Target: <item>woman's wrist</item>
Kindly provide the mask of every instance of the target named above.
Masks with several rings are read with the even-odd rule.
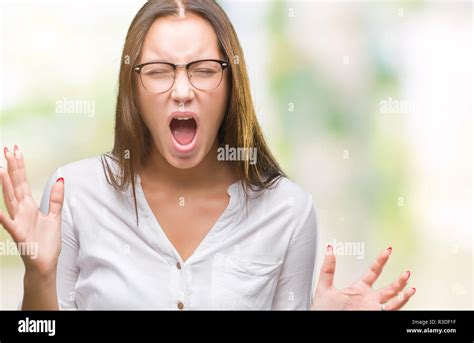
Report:
[[[40,284],[50,284],[54,282],[55,284],[56,280],[56,268],[46,271],[38,271],[40,270],[26,268],[25,270],[24,277],[24,284],[25,288],[31,286],[35,286],[39,283]]]
[[[48,273],[31,270],[25,271],[24,280],[24,293],[22,305],[22,310],[58,310],[59,308],[57,297],[56,280],[56,268]]]

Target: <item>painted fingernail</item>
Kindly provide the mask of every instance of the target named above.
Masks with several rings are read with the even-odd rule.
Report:
[[[56,181],[57,182],[63,182],[64,184],[64,180],[63,177],[59,177]]]
[[[390,245],[387,249],[389,251],[389,255],[392,251],[392,247]]]
[[[21,154],[17,145],[15,143],[14,148],[14,156],[16,159],[20,159],[21,158]]]
[[[416,290],[417,289],[413,287],[412,290],[412,294],[415,294]]]

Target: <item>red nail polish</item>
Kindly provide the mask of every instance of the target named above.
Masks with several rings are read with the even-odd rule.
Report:
[[[392,247],[390,246],[386,249],[391,253],[392,251]]]
[[[17,152],[19,150],[17,145],[15,143],[14,148],[14,152]]]
[[[327,246],[327,250],[328,249],[332,250],[332,248],[333,250],[332,245],[328,244]]]
[[[7,155],[5,154],[9,151],[7,147],[4,147],[4,154]]]
[[[413,292],[413,295],[416,291],[416,288],[412,288]]]
[[[59,177],[56,181],[57,182],[63,182],[64,184],[64,180],[63,177]]]

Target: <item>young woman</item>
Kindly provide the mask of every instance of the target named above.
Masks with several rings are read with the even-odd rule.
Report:
[[[371,289],[391,253],[391,248],[385,250],[362,279],[348,288],[337,290],[333,285],[335,258],[329,245],[318,284],[315,288],[315,265],[317,242],[317,226],[314,206],[309,194],[287,179],[266,145],[254,111],[243,53],[232,25],[223,10],[213,1],[148,1],[138,12],[129,29],[123,51],[116,111],[115,143],[110,154],[79,161],[58,168],[47,185],[39,208],[34,202],[27,182],[23,156],[16,145],[12,153],[5,147],[8,170],[0,169],[3,194],[8,213],[0,213],[0,222],[18,244],[38,243],[38,258],[22,255],[25,266],[23,309],[375,309],[400,309],[414,293],[414,289],[405,289],[402,297],[395,297],[405,288],[410,272],[405,272],[391,285],[380,290]],[[257,151],[256,163],[252,163],[247,152],[241,160],[219,158],[218,149],[225,146],[246,152]]]

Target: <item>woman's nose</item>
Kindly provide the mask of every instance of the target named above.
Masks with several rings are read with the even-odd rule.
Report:
[[[194,93],[193,88],[188,78],[186,70],[176,70],[176,78],[173,86],[172,95],[173,99],[181,102],[185,102],[190,100],[194,97]]]

